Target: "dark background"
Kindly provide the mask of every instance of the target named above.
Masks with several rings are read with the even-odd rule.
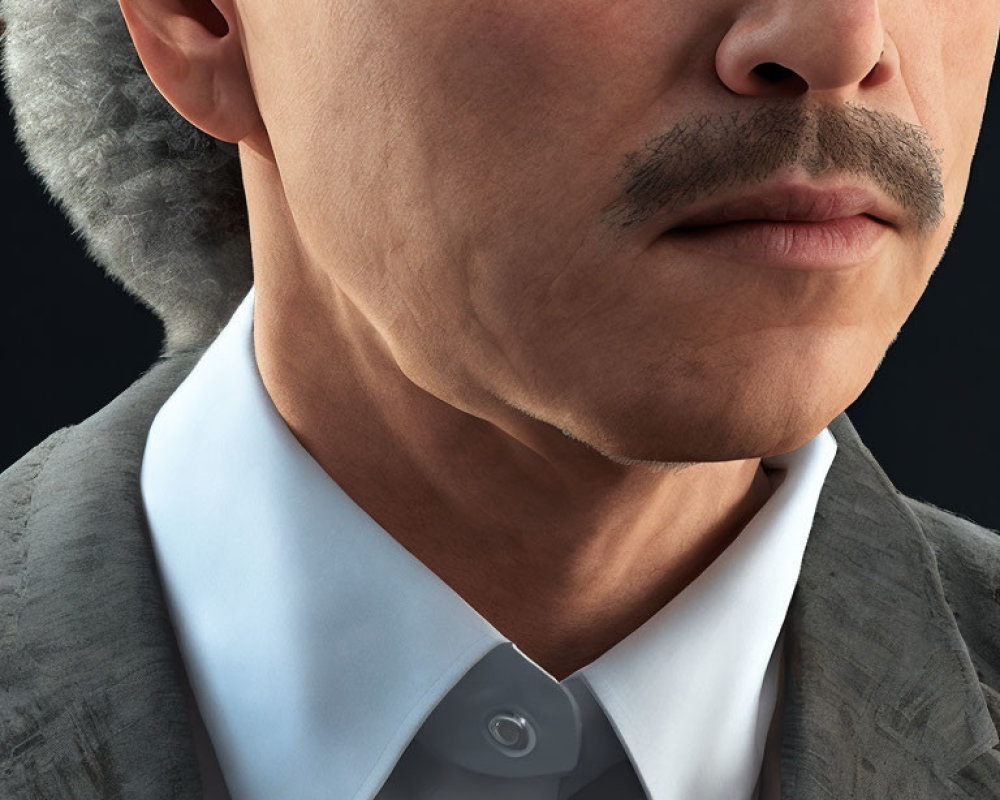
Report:
[[[995,186],[1000,177],[1000,70],[994,70],[991,100],[973,167],[966,207],[948,251],[924,295],[868,388],[847,411],[863,439],[901,492],[959,513],[993,529],[1000,529],[1000,470],[996,452],[1000,442],[1000,327],[997,322],[1000,265],[994,240],[1000,221],[1000,202]],[[3,433],[0,437],[0,471],[57,428],[82,421],[120,393],[152,363],[159,351],[162,328],[154,316],[103,275],[71,233],[69,225],[27,169],[16,145],[6,96],[0,90],[0,235],[4,244],[3,294],[0,304],[0,355],[3,361]]]

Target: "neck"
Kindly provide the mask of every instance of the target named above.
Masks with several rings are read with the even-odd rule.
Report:
[[[560,680],[622,639],[680,592],[725,549],[771,494],[770,485],[758,459],[655,467],[618,464],[555,429],[502,403],[470,413],[445,403],[407,378],[349,302],[326,291],[290,289],[284,281],[279,292],[257,281],[253,340],[263,381],[277,409],[304,448],[360,507],[540,666]]]

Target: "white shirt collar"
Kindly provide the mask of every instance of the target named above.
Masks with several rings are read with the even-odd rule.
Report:
[[[300,445],[275,409],[257,371],[252,339],[253,289],[223,331],[156,416],[149,433],[141,474],[142,494],[174,627],[197,700],[234,799],[316,798],[334,786],[343,798],[373,798],[414,736],[452,687],[506,638],[355,504]],[[764,460],[766,466],[787,471],[774,494],[723,554],[655,616],[573,677],[584,680],[611,720],[651,800],[693,797],[709,800],[749,797],[756,780],[775,697],[766,673],[796,583],[818,496],[836,451],[836,440],[826,429],[796,451]]]

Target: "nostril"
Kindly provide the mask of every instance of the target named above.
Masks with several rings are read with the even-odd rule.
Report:
[[[808,90],[809,86],[805,80],[795,71],[774,62],[765,62],[753,68],[752,73],[760,84],[769,91],[777,90],[792,95],[796,95]]]
[[[797,77],[793,71],[779,64],[772,62],[767,62],[754,67],[753,72],[761,78],[770,83],[777,83],[786,81],[791,78]]]

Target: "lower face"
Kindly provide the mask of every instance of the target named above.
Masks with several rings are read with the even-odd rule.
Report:
[[[518,259],[497,268],[498,281],[480,291],[489,301],[473,301],[476,319],[486,331],[482,356],[469,362],[483,366],[467,382],[489,384],[498,363],[506,366],[508,380],[501,385],[510,401],[605,452],[643,460],[716,461],[787,452],[814,435],[861,393],[922,292],[946,239],[942,228],[936,243],[908,241],[894,229],[881,225],[861,254],[831,268],[823,259],[801,258],[795,266],[765,255],[776,232],[765,230],[736,235],[766,240],[733,255],[726,232],[710,241],[673,241],[669,235],[659,237],[627,259],[620,252],[578,261],[562,277],[552,281],[512,283],[505,277],[517,272]],[[494,348],[493,343],[517,342],[517,348]]]
[[[713,73],[714,49],[739,2],[691,14],[691,1],[621,3],[520,0],[438,3],[402,1],[351,7],[350,24],[339,24],[332,12],[321,34],[284,18],[285,37],[305,36],[313,44],[291,55],[264,51],[258,86],[286,196],[312,266],[352,299],[387,340],[408,378],[450,403],[485,416],[496,397],[614,456],[662,461],[717,461],[786,452],[813,436],[861,393],[923,291],[944,250],[961,207],[996,44],[995,25],[948,10],[890,20],[902,74],[893,84],[851,101],[922,126],[940,153],[945,201],[941,223],[923,235],[895,227],[809,230],[765,226],[699,237],[664,237],[654,224],[610,232],[600,210],[621,193],[622,158],[690,114],[721,114],[753,107],[761,98],[732,96]],[[300,106],[289,107],[287,86],[294,75]],[[306,76],[302,58],[317,68]]]

